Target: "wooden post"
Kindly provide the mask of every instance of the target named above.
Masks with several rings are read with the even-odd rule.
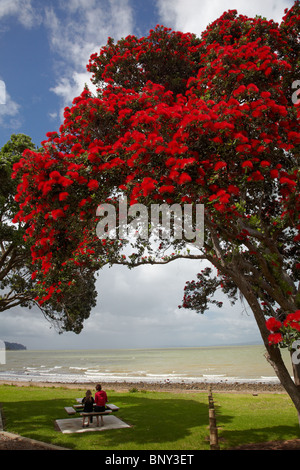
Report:
[[[215,428],[211,428],[210,435],[210,449],[213,450],[220,450],[220,448],[218,442],[218,432],[216,426]]]
[[[210,386],[208,398],[209,402],[209,419],[210,439],[210,449],[213,450],[220,450],[220,448],[218,442],[218,431],[216,423],[216,418],[214,404],[211,387]]]
[[[209,411],[209,420],[210,428],[215,428],[216,426],[216,421],[215,412],[214,408],[210,408]]]

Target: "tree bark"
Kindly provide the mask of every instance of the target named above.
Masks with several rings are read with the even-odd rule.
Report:
[[[294,382],[298,390],[298,394],[300,395],[300,364],[296,364],[293,360],[292,357],[293,353],[291,353],[292,366],[293,370]],[[300,413],[298,410],[298,415],[299,425],[300,427]]]
[[[298,415],[299,427],[300,425],[300,395],[299,376],[294,374],[294,382],[291,377],[283,361],[280,349],[276,347],[272,346],[267,349],[267,353],[266,357],[268,361],[272,366],[282,385],[290,397],[297,411]],[[292,361],[293,369],[294,372],[294,365]]]
[[[236,279],[237,284],[252,310],[263,340],[267,353],[266,357],[268,361],[272,366],[280,382],[290,397],[298,413],[299,424],[300,426],[300,367],[292,362],[294,377],[294,382],[282,358],[281,352],[279,348],[268,343],[268,339],[269,333],[265,324],[265,318],[258,301],[252,289],[240,274],[239,279]]]

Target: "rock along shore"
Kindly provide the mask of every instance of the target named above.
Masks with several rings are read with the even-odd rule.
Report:
[[[229,383],[224,382],[210,383],[207,382],[203,383],[198,382],[196,383],[156,383],[136,382],[132,383],[123,381],[125,382],[101,382],[102,388],[107,390],[122,391],[131,391],[129,390],[140,391],[173,392],[173,393],[196,392],[207,392],[211,386],[213,392],[221,392],[252,393],[285,393],[285,391],[281,384],[262,383],[258,382],[254,383],[237,383],[239,382]],[[0,381],[0,385],[28,386],[45,387],[60,387],[74,389],[94,389],[96,382],[76,383],[47,382],[19,381]]]

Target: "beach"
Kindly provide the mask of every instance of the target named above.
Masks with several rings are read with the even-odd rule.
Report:
[[[241,393],[286,393],[281,384],[267,383],[261,383],[257,382],[253,383],[229,383],[223,382],[203,383],[199,382],[195,383],[174,383],[160,382],[156,383],[140,382],[124,382],[101,382],[102,388],[108,391],[113,390],[117,392],[126,392],[131,390],[180,393],[207,392],[211,386],[212,392]],[[43,387],[59,387],[82,390],[91,389],[95,388],[96,382],[91,382],[81,383],[45,382],[0,380],[0,385],[10,385],[20,387],[26,386]]]

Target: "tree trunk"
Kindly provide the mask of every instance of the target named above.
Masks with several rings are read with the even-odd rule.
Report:
[[[294,382],[298,390],[299,396],[300,394],[300,364],[296,364],[292,357],[293,356],[293,352],[291,352],[292,367],[293,369]],[[300,413],[298,410],[298,415],[299,425],[300,427]]]
[[[267,360],[272,366],[280,382],[290,397],[298,413],[299,424],[300,426],[300,365],[296,365],[292,361],[294,377],[295,382],[291,377],[282,358],[281,352],[279,348],[268,343],[269,332],[266,327],[265,317],[255,294],[250,286],[243,276],[239,272],[239,277],[234,279],[237,285],[244,296],[253,312],[256,321],[261,334],[261,336],[267,351]]]
[[[298,415],[299,427],[300,425],[300,393],[299,370],[299,366],[297,369],[295,374],[295,365],[292,361],[293,370],[294,374],[294,382],[292,379],[283,361],[280,349],[276,347],[267,345],[265,345],[267,349],[267,353],[266,357],[268,361],[272,366],[282,385],[286,391],[289,395],[297,411]]]

